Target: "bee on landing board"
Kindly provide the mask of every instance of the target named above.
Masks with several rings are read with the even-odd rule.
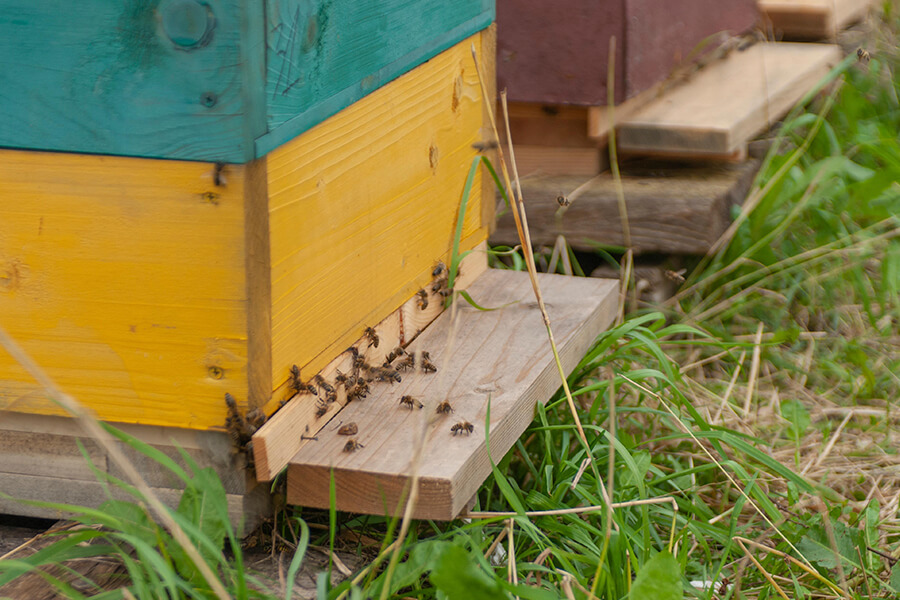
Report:
[[[355,422],[351,422],[341,426],[338,430],[338,435],[348,436],[352,436],[358,434],[358,427]]]
[[[436,367],[431,361],[430,353],[427,351],[422,351],[420,358],[420,366],[425,373],[429,372],[433,373],[437,371]]]
[[[337,400],[337,396],[334,387],[327,383],[327,381],[320,375],[316,375],[314,378],[315,383],[325,392],[325,398],[327,402],[331,403]]]
[[[416,294],[416,301],[418,306],[420,310],[425,310],[428,306],[428,294],[424,289],[420,289]]]
[[[465,433],[467,435],[471,434],[474,430],[474,426],[467,421],[462,421],[455,424],[451,427],[451,431],[454,436]]]
[[[300,393],[307,392],[313,395],[318,395],[316,387],[309,383],[305,383],[301,380],[299,367],[296,365],[292,365],[290,372],[290,386],[295,392]]]
[[[437,406],[436,410],[437,414],[448,414],[454,411],[449,401],[444,400]]]
[[[360,448],[365,447],[354,438],[350,438],[345,444],[343,450],[345,452],[354,452]]]
[[[322,399],[318,399],[316,405],[317,410],[315,414],[316,418],[320,418],[326,414],[328,410],[328,403]]]
[[[415,408],[422,409],[424,406],[422,402],[412,396],[408,395],[405,395],[401,397],[399,404],[406,406],[411,410]]]
[[[367,327],[364,332],[364,335],[369,341],[368,347],[373,347],[377,348],[379,344],[379,338],[374,328],[370,327]]]
[[[402,347],[398,346],[388,354],[385,360],[385,366],[389,366],[391,362],[397,358],[406,354],[406,351]]]

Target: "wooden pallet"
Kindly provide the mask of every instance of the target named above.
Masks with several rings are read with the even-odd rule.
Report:
[[[426,440],[419,473],[419,498],[414,511],[415,518],[451,520],[461,512],[491,471],[489,460],[499,461],[532,420],[535,402],[545,402],[559,385],[559,377],[527,274],[489,269],[468,290],[482,307],[504,307],[493,311],[479,311],[461,301],[457,323],[451,327],[451,313],[446,311],[410,345],[411,350],[428,350],[440,371],[435,374],[416,373],[404,376],[401,384],[379,386],[369,398],[348,404],[318,435],[318,440],[307,442],[291,460],[287,475],[288,503],[324,508],[330,506],[329,491],[333,477],[337,510],[378,514],[395,514],[408,483],[415,432],[427,419]],[[570,373],[593,341],[615,317],[618,285],[615,281],[540,274],[540,280],[565,371]],[[355,422],[360,430],[356,438],[363,447],[354,452],[342,451],[349,438],[337,434],[338,425]],[[412,409],[399,405],[399,399],[409,393],[424,402],[424,409]],[[450,426],[461,421],[469,421],[475,429],[471,434],[453,435]],[[446,399],[454,407],[451,414],[437,415],[436,406]],[[490,460],[484,428],[490,402]]]
[[[863,18],[874,2],[873,0],[758,0],[759,10],[774,32],[781,35],[786,39],[814,39],[833,38],[838,31]]]
[[[742,203],[759,165],[759,161],[751,160],[740,164],[697,167],[647,164],[623,168],[623,181],[633,248],[636,253],[704,254],[730,223],[730,211],[732,206]],[[534,244],[552,246],[560,234],[572,247],[579,250],[592,250],[598,245],[621,246],[625,244],[614,181],[608,172],[591,180],[572,176],[538,177],[523,179],[522,185],[531,237]],[[518,242],[512,215],[508,212],[499,218],[497,228],[490,239],[492,244],[512,245]],[[587,182],[568,208],[560,213],[557,196],[567,195]]]
[[[666,90],[664,94],[621,122],[618,131],[619,150],[624,153],[663,156],[692,157],[721,157],[745,154],[748,141],[780,118],[816,84],[840,58],[841,50],[835,45],[790,43],[759,43],[743,51],[733,51],[725,59],[707,66],[683,84]]]

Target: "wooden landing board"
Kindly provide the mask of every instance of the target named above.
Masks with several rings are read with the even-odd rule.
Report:
[[[731,206],[742,203],[759,165],[758,161],[752,160],[738,165],[695,167],[654,166],[651,162],[642,167],[624,167],[623,182],[633,247],[636,253],[704,254],[730,223]],[[564,235],[571,246],[579,250],[591,250],[599,244],[621,246],[625,244],[614,182],[609,172],[592,180],[572,176],[538,177],[523,179],[522,184],[532,242],[536,245],[553,246],[558,235]],[[508,245],[517,244],[517,235],[511,213],[506,213],[499,219],[496,231],[492,235],[490,243]],[[558,196],[569,194],[587,181],[591,181],[558,219]]]
[[[861,19],[873,4],[873,0],[758,0],[757,4],[760,11],[775,33],[783,35],[786,39],[818,39],[834,37],[838,31]]]
[[[315,436],[346,403],[346,389],[336,383],[337,372],[349,373],[353,370],[350,353],[343,351],[317,374],[335,388],[337,396],[332,403],[325,405],[327,410],[321,415],[317,412],[323,400],[309,393],[299,394],[289,391],[288,401],[253,437],[253,449],[257,481],[271,481],[297,452]],[[364,335],[353,343],[369,364],[381,365],[388,354],[399,345],[405,346],[432,322],[444,309],[442,297],[425,286],[427,303],[415,295],[374,327],[380,343],[376,346]],[[454,283],[454,289],[465,289],[487,269],[486,243],[482,243],[479,248],[462,259],[459,268],[459,276]],[[311,381],[317,373],[300,371],[303,381]]]
[[[505,308],[481,312],[462,302],[453,332],[450,354],[451,311],[446,311],[410,345],[412,349],[428,350],[440,370],[435,374],[416,373],[404,377],[402,383],[378,388],[376,393],[362,401],[350,403],[319,435],[319,441],[307,444],[291,460],[288,470],[288,503],[328,508],[330,478],[334,477],[337,510],[378,514],[394,514],[408,478],[415,432],[425,418],[429,421],[420,471],[419,497],[414,517],[444,520],[455,519],[491,471],[485,439],[485,421],[490,400],[490,444],[492,460],[499,461],[532,420],[535,402],[545,402],[559,386],[559,378],[527,274],[489,269],[468,290],[481,306]],[[616,281],[542,274],[539,278],[565,371],[570,373],[593,341],[614,319],[618,290]],[[364,447],[350,454],[342,450],[348,438],[336,434],[338,423],[356,422],[360,430],[356,438]],[[406,393],[418,398],[426,405],[420,410],[405,408],[398,401]],[[464,420],[475,426],[472,435],[452,435],[450,426]],[[436,415],[436,406],[447,399],[455,411],[450,415]]]
[[[621,122],[618,132],[619,149],[626,153],[684,156],[724,156],[743,151],[749,139],[779,119],[817,83],[840,58],[841,50],[835,45],[788,43],[758,43],[743,51],[733,51],[724,60],[711,64],[682,85],[669,89],[660,97]]]

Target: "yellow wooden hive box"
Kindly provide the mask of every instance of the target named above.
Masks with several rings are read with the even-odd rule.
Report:
[[[313,375],[361,335],[365,328],[385,318],[429,282],[435,262],[448,259],[465,180],[485,125],[484,106],[472,53],[473,46],[489,79],[493,74],[492,31],[487,29],[455,45],[259,159],[240,165],[0,149],[0,323],[59,385],[105,421],[198,430],[221,429],[226,419],[225,393],[233,394],[244,411],[260,406],[270,415],[285,397],[292,364]],[[59,415],[64,413],[6,352],[0,352],[0,409],[8,414]],[[493,207],[484,200],[479,172],[465,213],[461,251],[485,241]]]

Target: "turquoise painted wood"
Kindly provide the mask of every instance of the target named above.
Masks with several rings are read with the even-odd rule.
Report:
[[[0,143],[3,147],[240,163],[259,157],[445,49],[489,25],[494,17],[494,0],[79,0],[3,0],[0,14]]]
[[[0,12],[0,147],[232,162],[245,162],[254,156],[254,139],[264,133],[264,96],[257,72],[264,66],[263,4],[241,0],[66,0],[2,0]]]
[[[267,123],[269,133],[257,142],[257,154],[264,154],[414,67],[489,25],[494,20],[495,0],[266,0],[267,36]]]

